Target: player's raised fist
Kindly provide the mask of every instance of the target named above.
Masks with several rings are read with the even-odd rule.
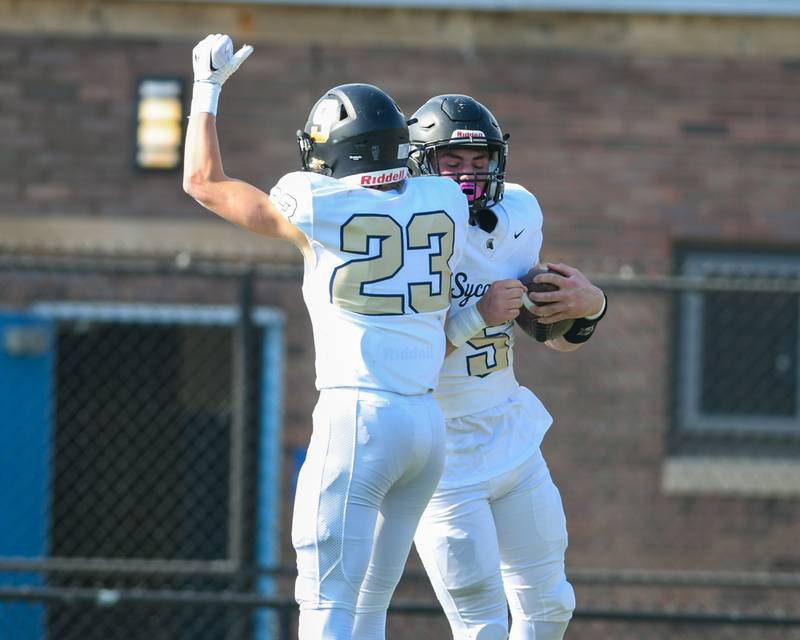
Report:
[[[211,34],[199,42],[193,49],[193,58],[194,78],[195,82],[207,82],[221,86],[253,52],[253,47],[249,45],[243,45],[235,54],[232,41],[228,35],[220,34]]]

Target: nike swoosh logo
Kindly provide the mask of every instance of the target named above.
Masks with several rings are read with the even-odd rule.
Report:
[[[524,234],[525,229],[524,227],[522,230],[516,233],[514,233],[514,239],[517,239],[523,232]]]
[[[218,70],[217,67],[214,66],[213,60],[213,56],[212,52],[209,53],[210,61],[210,69],[212,72]]]

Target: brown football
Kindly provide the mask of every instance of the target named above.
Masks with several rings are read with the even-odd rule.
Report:
[[[560,337],[569,330],[573,323],[572,319],[564,320],[551,324],[542,324],[538,322],[538,317],[530,311],[523,304],[516,319],[517,323],[524,332],[540,342],[545,342]],[[559,290],[555,285],[548,283],[535,283],[534,278],[539,274],[549,272],[546,267],[533,267],[525,275],[520,278],[520,282],[526,287],[528,292],[549,292]],[[537,306],[542,306],[549,303],[544,303]]]

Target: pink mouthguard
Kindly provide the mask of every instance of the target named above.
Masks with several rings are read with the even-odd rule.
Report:
[[[472,181],[463,181],[458,183],[462,191],[467,198],[469,203],[472,203],[479,198],[480,198],[483,192],[481,186]]]

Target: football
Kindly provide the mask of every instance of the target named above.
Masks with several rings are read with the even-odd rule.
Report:
[[[569,330],[573,323],[572,319],[564,320],[551,324],[542,324],[538,322],[538,317],[523,304],[517,317],[516,322],[524,332],[540,342],[545,342],[560,337]],[[548,272],[546,267],[532,267],[520,280],[529,293],[536,292],[549,292],[559,290],[555,285],[548,283],[537,283],[533,281],[537,275]],[[543,306],[549,303],[543,303],[538,306]]]

